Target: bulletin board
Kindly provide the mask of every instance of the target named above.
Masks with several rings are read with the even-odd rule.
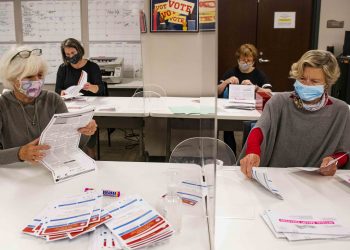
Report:
[[[60,43],[67,38],[72,37],[82,42],[85,50],[85,59],[93,56],[124,57],[124,77],[137,78],[142,77],[142,66],[140,32],[140,14],[144,6],[144,0],[30,0],[0,0],[0,56],[13,45],[20,44],[25,44],[29,45],[33,48],[41,48],[49,66],[48,74],[45,80],[46,84],[55,84],[57,70],[62,61],[60,49]]]

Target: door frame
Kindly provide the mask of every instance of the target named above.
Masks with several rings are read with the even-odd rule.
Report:
[[[313,11],[312,20],[312,24],[311,33],[312,31],[311,38],[311,45],[310,43],[311,49],[316,49],[318,48],[319,32],[320,19],[321,5],[321,0],[314,0],[313,3]]]

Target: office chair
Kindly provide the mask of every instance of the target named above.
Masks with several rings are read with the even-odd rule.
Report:
[[[149,91],[154,92],[158,94],[163,97],[166,97],[167,95],[167,93],[165,89],[159,85],[153,84],[149,84],[145,85],[141,88],[137,88],[134,93],[134,95],[140,92],[145,91]]]
[[[169,161],[171,163],[191,163],[196,164],[203,167],[207,164],[211,164],[214,163],[214,159],[219,160],[219,164],[223,166],[232,166],[236,165],[236,158],[234,153],[230,147],[224,142],[218,139],[209,137],[194,137],[185,140],[181,142],[175,147],[170,156]]]

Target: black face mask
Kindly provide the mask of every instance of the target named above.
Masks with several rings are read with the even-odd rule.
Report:
[[[70,57],[66,57],[66,59],[69,63],[74,64],[78,63],[82,58],[81,54],[79,53],[75,54],[74,56]]]

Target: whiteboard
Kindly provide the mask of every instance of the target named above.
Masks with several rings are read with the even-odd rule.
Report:
[[[128,78],[134,78],[134,77],[138,78],[142,76],[142,66],[141,47],[140,43],[116,42],[112,42],[108,43],[90,43],[89,48],[90,53],[90,57],[104,56],[113,57],[124,57],[124,62],[123,67],[124,65],[123,77]]]
[[[15,31],[14,8],[14,3],[12,2],[0,2],[0,41],[3,42],[16,42]]]
[[[23,34],[23,39],[25,42],[32,41],[62,41],[67,38],[72,37],[81,40],[81,28],[80,5],[80,0],[63,0],[61,1],[21,1]]]
[[[140,41],[140,11],[144,4],[143,0],[89,0],[88,3],[89,32],[89,41]]]
[[[2,58],[3,54],[7,51],[13,46],[16,46],[16,44],[0,44],[0,58]]]
[[[45,84],[55,84],[56,82],[56,76],[59,65],[63,63],[61,54],[60,49],[60,43],[36,43],[34,44],[26,44],[29,46],[34,49],[35,48],[43,49],[42,50],[42,54],[41,56],[47,61],[48,65],[48,73],[46,77],[45,78]]]

